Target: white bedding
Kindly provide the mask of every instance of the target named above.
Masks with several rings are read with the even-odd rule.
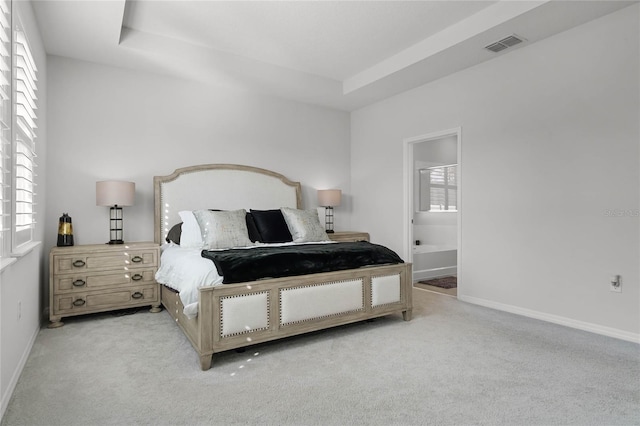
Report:
[[[182,248],[178,245],[171,243],[162,245],[160,266],[155,276],[157,282],[178,291],[184,308],[184,314],[189,318],[197,317],[198,307],[198,291],[199,287],[222,285],[223,277],[218,274],[214,262],[201,256],[201,249],[189,248]],[[292,243],[266,244],[256,243],[258,245],[244,248],[249,250],[256,247],[293,245],[306,243]],[[330,241],[312,243],[336,243]]]
[[[205,286],[211,286],[221,284],[223,279],[218,273],[212,261],[201,256],[201,249],[191,248],[182,248],[178,245],[171,243],[163,245],[162,250],[160,266],[155,276],[157,282],[165,285],[177,291],[184,306],[184,314],[191,319],[197,315],[198,305],[198,288]]]

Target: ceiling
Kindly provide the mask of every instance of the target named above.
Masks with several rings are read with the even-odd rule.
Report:
[[[226,86],[344,110],[353,110],[452,73],[512,51],[631,4],[635,1],[363,1],[308,1],[62,0],[33,0],[32,4],[48,54],[192,79],[205,84]],[[499,53],[488,52],[484,46],[513,34],[526,41]]]

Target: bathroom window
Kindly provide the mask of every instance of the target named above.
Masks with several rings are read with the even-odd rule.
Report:
[[[449,165],[425,168],[419,170],[420,194],[420,211],[439,212],[457,212],[457,164]]]

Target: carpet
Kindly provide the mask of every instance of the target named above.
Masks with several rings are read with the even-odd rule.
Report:
[[[133,315],[114,316],[106,314],[68,318],[61,329],[40,329],[0,424],[4,426],[201,425],[363,426],[414,425],[456,426],[461,425],[509,426],[564,425],[639,425],[640,363],[638,344],[606,337],[459,301],[454,298],[416,289],[413,293],[413,319],[407,323],[397,314],[252,346],[243,353],[228,351],[214,355],[212,369],[201,372],[197,355],[188,340],[167,312],[151,313],[144,309]]]
[[[448,276],[446,277],[436,278],[428,280],[419,281],[420,284],[428,285],[446,289],[457,288],[457,277],[453,276]]]

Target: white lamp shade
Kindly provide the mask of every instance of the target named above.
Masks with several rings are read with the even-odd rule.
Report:
[[[327,207],[332,207],[339,206],[341,201],[341,190],[337,189],[330,189],[326,190],[318,190],[318,202],[320,206]]]
[[[101,206],[131,206],[134,204],[135,190],[135,182],[117,181],[101,181],[96,183],[96,205]]]

